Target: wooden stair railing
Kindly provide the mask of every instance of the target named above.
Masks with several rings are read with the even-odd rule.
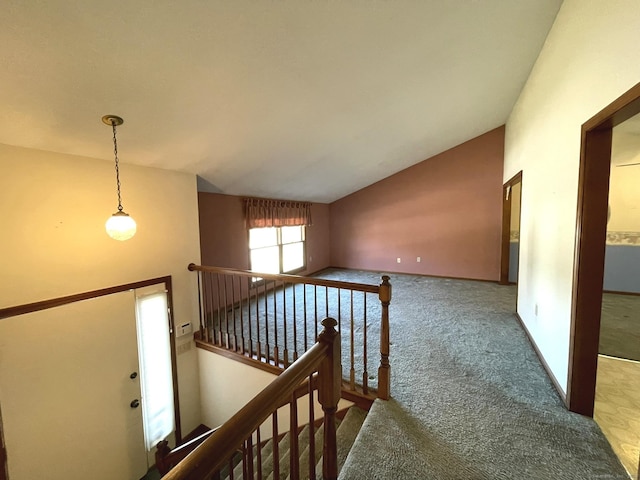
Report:
[[[261,469],[261,426],[271,416],[271,438],[278,439],[278,408],[289,400],[291,451],[297,452],[298,415],[296,390],[308,379],[310,425],[314,425],[313,410],[314,384],[318,385],[317,399],[322,408],[324,419],[324,430],[322,476],[323,480],[336,480],[338,475],[336,435],[336,411],[341,392],[341,353],[340,336],[335,328],[338,322],[330,317],[322,321],[323,329],[314,345],[230,419],[204,440],[163,478],[167,480],[194,480],[221,479],[221,469],[227,466],[233,471],[235,455],[239,448],[242,452],[243,478],[254,478],[254,468]],[[290,474],[292,479],[298,479],[300,470],[298,454],[290,456]],[[310,451],[309,466],[309,478],[316,478],[314,453]],[[279,478],[277,443],[274,442],[274,478]],[[258,470],[258,479],[263,477]]]
[[[251,271],[189,264],[188,269],[198,273],[200,309],[200,327],[195,337],[198,346],[227,355],[231,351],[236,357],[260,361],[274,373],[286,368],[309,348],[318,334],[319,318],[336,317],[343,342],[345,381],[348,390],[371,398],[370,390],[377,392],[377,397],[385,400],[390,398],[390,348],[389,307],[391,299],[391,286],[388,275],[383,276],[380,286],[292,275],[259,273]],[[377,380],[369,371],[375,347],[372,343],[378,340],[370,338],[369,330],[379,330],[379,361]],[[377,295],[376,302],[371,299],[369,295]]]

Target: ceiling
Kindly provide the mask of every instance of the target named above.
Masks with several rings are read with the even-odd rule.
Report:
[[[190,172],[201,176],[199,187],[220,193],[330,202],[505,123],[534,63],[562,0],[193,0],[174,1],[4,0],[0,20],[0,143],[112,160],[111,131],[100,121],[103,114],[118,114],[126,120],[117,133],[124,178],[127,163]]]

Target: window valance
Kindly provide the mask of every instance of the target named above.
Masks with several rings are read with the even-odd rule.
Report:
[[[278,227],[285,226],[311,225],[311,203],[307,202],[276,200],[257,198],[244,198],[246,224],[248,228]]]

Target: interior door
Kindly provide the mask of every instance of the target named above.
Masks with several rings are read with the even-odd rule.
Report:
[[[140,397],[134,295],[131,290],[41,311],[0,320],[0,402],[2,406],[9,475],[12,480],[27,480],[39,478],[68,480],[107,479],[137,480],[145,474],[147,469],[143,435],[141,409],[135,408]]]

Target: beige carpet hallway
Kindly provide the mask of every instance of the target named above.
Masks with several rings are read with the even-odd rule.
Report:
[[[617,358],[600,355],[598,361],[595,410],[594,417],[612,446],[614,450],[633,479],[638,479],[638,466],[640,451],[640,363]]]

